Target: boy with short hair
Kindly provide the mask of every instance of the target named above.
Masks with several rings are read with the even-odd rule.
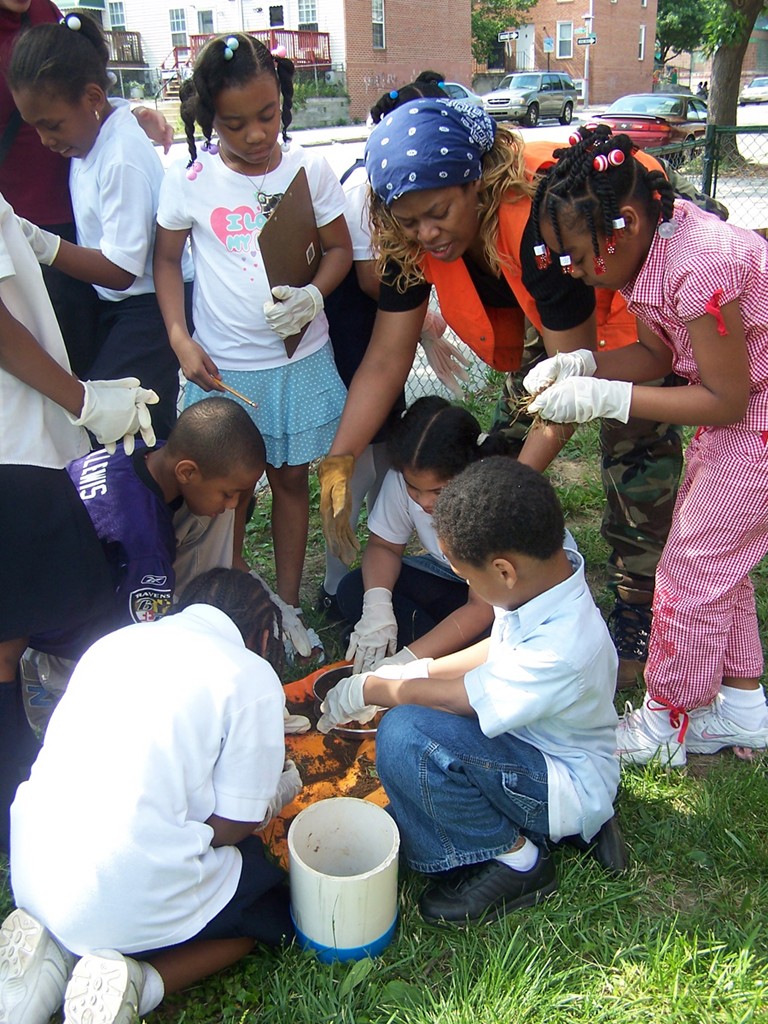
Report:
[[[618,659],[608,631],[586,585],[583,560],[575,549],[563,548],[564,518],[552,485],[541,474],[513,460],[495,456],[468,467],[445,487],[438,500],[433,521],[442,547],[457,574],[496,609],[491,637],[454,655],[349,677],[327,695],[319,727],[323,731],[349,719],[368,721],[380,706],[394,708],[385,715],[377,731],[377,768],[401,833],[403,851],[411,868],[429,874],[451,873],[427,888],[419,903],[423,918],[432,921],[492,920],[516,908],[532,905],[556,890],[556,877],[546,844],[569,836],[590,842],[612,818],[620,770],[615,754],[617,717],[613,704]]]
[[[215,518],[234,508],[243,495],[251,495],[266,466],[264,442],[258,429],[243,408],[229,398],[214,398],[183,411],[165,442],[150,450],[141,445],[128,455],[121,447],[112,454],[100,449],[70,463],[68,471],[95,528],[111,570],[114,587],[113,598],[87,626],[77,630],[32,636],[29,647],[64,658],[77,659],[97,638],[128,623],[153,620],[170,610],[176,585],[177,539],[173,521],[183,504],[193,516]],[[228,551],[216,553],[223,567],[233,566],[232,532]],[[207,545],[206,532],[194,542],[202,549]]]

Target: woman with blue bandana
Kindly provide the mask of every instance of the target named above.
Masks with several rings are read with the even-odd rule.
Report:
[[[497,125],[480,108],[461,100],[426,98],[403,104],[383,118],[370,134],[364,155],[371,188],[371,219],[382,279],[376,324],[366,356],[351,385],[342,420],[329,455],[320,466],[321,505],[327,544],[347,560],[358,546],[345,511],[354,460],[386,416],[411,367],[432,284],[436,287],[443,317],[463,341],[490,366],[503,371],[518,370],[522,356],[525,316],[541,330],[550,352],[595,347],[595,294],[551,265],[543,274],[536,266],[533,232],[527,226],[533,192],[533,174],[543,162],[552,162],[553,143],[523,147],[521,136],[502,125]],[[526,446],[523,459],[541,470],[562,444],[562,431],[540,432]]]

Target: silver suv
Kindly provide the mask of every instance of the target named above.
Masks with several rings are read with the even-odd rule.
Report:
[[[505,76],[498,88],[484,95],[483,102],[485,112],[495,119],[519,121],[530,127],[536,126],[542,118],[557,118],[562,125],[570,125],[577,98],[576,86],[567,74],[543,72],[519,72]]]

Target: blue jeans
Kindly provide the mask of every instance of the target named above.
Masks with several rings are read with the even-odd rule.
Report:
[[[402,851],[411,868],[424,873],[434,873],[491,859],[509,850],[521,834],[542,846],[549,832],[547,770],[544,754],[530,744],[506,734],[489,740],[482,732],[477,720],[426,707],[406,705],[390,709],[379,724],[376,740],[376,766],[400,831]]]

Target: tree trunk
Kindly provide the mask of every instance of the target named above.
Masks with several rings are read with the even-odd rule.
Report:
[[[718,125],[736,125],[738,100],[741,82],[741,71],[744,57],[755,22],[765,4],[765,0],[729,0],[731,7],[745,19],[743,31],[728,45],[720,45],[714,53],[708,103],[709,113],[709,122]],[[740,161],[735,137],[726,137],[721,148],[721,156],[729,161]]]

